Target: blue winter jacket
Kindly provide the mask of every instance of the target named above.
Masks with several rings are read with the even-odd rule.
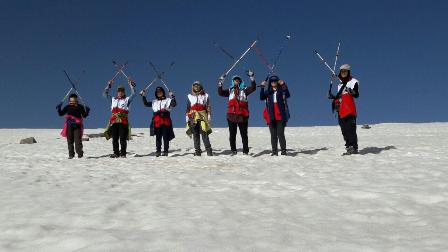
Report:
[[[286,82],[284,85],[280,86],[277,90],[276,98],[277,100],[278,106],[282,116],[282,121],[286,122],[289,120],[290,116],[287,100],[290,96],[290,93],[286,84]],[[273,90],[271,85],[269,84],[267,88],[268,89],[262,88],[261,87],[260,95],[260,99],[262,100],[266,100],[266,105],[269,115],[271,121],[275,121],[274,108],[274,90]]]

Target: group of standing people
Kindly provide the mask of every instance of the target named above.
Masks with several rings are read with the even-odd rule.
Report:
[[[249,70],[246,73],[250,81],[248,86],[241,76],[236,75],[231,78],[231,82],[228,88],[224,86],[225,76],[221,76],[218,80],[217,90],[219,96],[228,98],[226,115],[229,132],[229,140],[231,155],[237,155],[236,138],[239,129],[243,146],[243,155],[249,155],[248,127],[250,114],[249,107],[249,96],[256,91],[257,85],[253,71]],[[286,82],[273,73],[260,83],[259,99],[265,102],[263,116],[271,134],[271,156],[288,155],[286,144],[285,129],[290,116],[290,112],[287,100],[291,95]],[[356,126],[357,111],[354,99],[359,97],[359,82],[351,76],[349,64],[345,64],[340,67],[338,91],[336,96],[329,91],[328,98],[332,100],[333,109],[338,113],[338,120],[345,143],[347,155],[358,153]],[[127,97],[124,86],[118,86],[113,97],[110,93],[113,83],[112,79],[108,84],[102,95],[111,102],[111,115],[104,134],[107,140],[112,138],[113,153],[110,158],[125,158],[127,151],[127,143],[131,135],[129,116],[130,105],[136,97],[135,84],[131,79],[127,80],[132,93]],[[213,156],[213,150],[208,136],[212,133],[211,122],[212,113],[209,93],[208,95],[200,81],[195,81],[192,85],[191,93],[187,94],[187,106],[185,115],[186,123],[186,134],[193,138],[194,156],[202,156],[201,139],[208,156]],[[174,94],[168,90],[168,95],[163,87],[156,87],[153,101],[147,101],[145,90],[140,92],[144,106],[152,109],[153,114],[150,126],[150,135],[156,137],[156,156],[168,156],[170,141],[175,138],[171,116],[171,111],[177,104]],[[62,102],[57,106],[58,114],[66,118],[64,128],[61,135],[67,138],[70,159],[74,157],[76,152],[79,158],[83,157],[82,137],[83,133],[83,118],[87,117],[90,111],[89,107],[79,104],[76,93],[69,96],[69,104],[62,108]]]

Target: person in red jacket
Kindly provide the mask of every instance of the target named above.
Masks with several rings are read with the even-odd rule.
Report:
[[[247,156],[249,152],[248,137],[248,121],[249,117],[248,96],[256,90],[256,84],[253,71],[249,70],[247,72],[252,84],[248,87],[243,81],[241,77],[236,75],[232,79],[231,87],[228,90],[223,88],[224,77],[220,77],[218,84],[218,94],[223,97],[228,97],[228,101],[227,118],[229,130],[229,139],[232,156],[237,154],[236,141],[237,129],[239,129],[243,145],[243,154]]]
[[[350,65],[345,64],[340,67],[340,72],[338,76],[340,80],[338,87],[338,92],[335,96],[329,91],[328,97],[333,100],[333,109],[338,112],[338,118],[339,124],[341,128],[342,134],[345,141],[346,152],[344,155],[358,154],[358,140],[356,131],[357,123],[356,125],[357,113],[355,99],[359,97],[359,81],[352,77],[350,70]]]

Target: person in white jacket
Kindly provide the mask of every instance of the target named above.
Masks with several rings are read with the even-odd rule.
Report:
[[[161,87],[157,87],[155,91],[155,98],[152,102],[148,102],[145,96],[145,91],[141,91],[140,94],[142,97],[143,102],[146,107],[151,107],[153,111],[153,115],[150,126],[150,136],[156,136],[156,157],[163,156],[168,156],[169,148],[169,142],[175,137],[173,129],[172,121],[170,115],[171,109],[176,106],[176,101],[175,97],[172,92],[169,92],[169,97],[166,97],[165,90]],[[162,138],[164,147],[163,152],[161,152],[162,146]]]

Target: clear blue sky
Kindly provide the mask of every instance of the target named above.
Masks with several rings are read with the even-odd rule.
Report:
[[[358,101],[359,123],[448,121],[447,107],[448,29],[448,1],[199,1],[65,1],[46,1],[0,0],[0,59],[3,118],[0,128],[59,128],[63,120],[57,116],[55,106],[70,87],[61,71],[66,68],[74,79],[79,79],[78,89],[92,110],[86,126],[92,128],[104,127],[110,114],[110,105],[101,95],[103,88],[115,71],[112,60],[129,61],[127,72],[135,79],[140,90],[154,75],[147,62],[151,60],[162,69],[175,60],[175,67],[166,76],[170,87],[176,92],[179,105],[173,112],[175,127],[184,127],[185,95],[190,91],[193,80],[201,80],[212,97],[214,126],[225,126],[226,99],[217,96],[216,79],[233,63],[212,45],[215,40],[236,55],[241,54],[255,38],[260,38],[259,45],[270,59],[274,56],[287,33],[291,33],[292,39],[280,60],[278,70],[280,77],[288,82],[292,95],[290,100],[291,116],[290,126],[335,125],[336,121],[330,110],[330,104],[326,97],[330,75],[313,53],[314,49],[333,62],[337,41],[343,40],[341,63],[350,63],[355,77],[359,79],[361,96]],[[151,114],[138,97],[134,102],[130,118],[134,127],[148,127]],[[262,112],[264,104],[258,100],[258,92],[250,98],[251,126],[263,126]],[[253,51],[243,63],[253,68],[258,81],[267,75],[266,69]],[[244,74],[238,68],[233,74]],[[151,88],[148,97],[154,96]],[[125,83],[122,77],[118,82]]]

